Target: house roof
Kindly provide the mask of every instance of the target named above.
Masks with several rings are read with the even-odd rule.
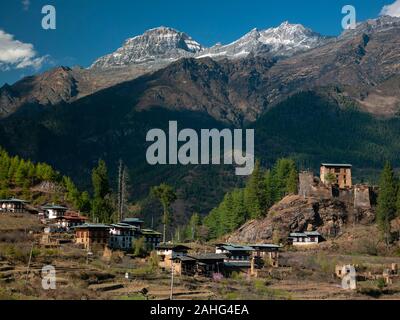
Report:
[[[317,231],[310,231],[312,232],[307,232],[299,233],[301,232],[294,233],[290,233],[290,237],[300,237],[317,236],[321,236],[321,234]]]
[[[127,229],[137,229],[133,226],[128,224],[119,223],[117,224],[111,224],[110,226],[114,228]]]
[[[85,223],[85,224],[74,227],[76,229],[109,229],[110,227],[109,225],[101,224],[95,224]]]
[[[158,250],[172,250],[177,251],[179,250],[186,251],[190,249],[189,247],[182,245],[175,244],[161,243],[163,244],[159,244],[156,248]]]
[[[146,235],[148,235],[161,236],[162,234],[154,230],[150,229],[142,229],[140,230],[141,234]]]
[[[195,262],[196,260],[195,258],[188,256],[176,256],[170,259],[171,260],[179,260],[183,262]]]
[[[350,164],[342,164],[326,163],[322,163],[321,166],[328,167],[339,167],[348,168],[352,168],[352,165]]]
[[[290,233],[290,237],[306,237],[308,236],[304,233],[297,232],[295,233]]]
[[[222,245],[217,245],[217,247],[221,248],[227,251],[254,251],[254,248],[253,248],[249,246],[240,245],[234,244],[220,244]]]
[[[121,222],[124,223],[138,223],[142,224],[145,222],[141,219],[137,218],[126,218]]]
[[[257,250],[268,249],[280,249],[281,247],[280,245],[270,244],[249,244],[248,246],[253,248]]]
[[[47,209],[62,210],[68,210],[68,208],[58,205],[47,205],[43,206],[43,209]]]
[[[312,231],[308,232],[309,231],[305,232],[304,233],[308,236],[321,236],[321,234],[317,231]]]
[[[12,199],[1,199],[0,202],[5,203],[29,203],[28,201],[14,198],[10,198]]]

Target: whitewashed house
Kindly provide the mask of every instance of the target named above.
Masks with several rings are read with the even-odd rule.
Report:
[[[110,227],[110,232],[109,245],[111,249],[114,249],[128,251],[133,248],[133,243],[136,238],[138,231],[137,227],[128,224],[122,223],[112,224]]]
[[[52,204],[54,205],[47,205],[43,207],[44,213],[44,217],[51,220],[60,218],[64,217],[66,212],[68,209],[65,207]]]
[[[28,202],[24,200],[16,199],[2,199],[4,200],[0,200],[0,211],[2,212],[19,213],[23,213],[26,211],[25,206]]]
[[[304,232],[292,233],[289,235],[289,239],[291,243],[295,246],[304,246],[315,245],[323,241],[324,240],[322,236],[319,232],[315,231],[310,231],[312,232]]]

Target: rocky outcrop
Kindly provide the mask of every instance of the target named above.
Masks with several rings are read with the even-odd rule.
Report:
[[[285,241],[291,232],[303,232],[311,229],[319,231],[325,238],[335,237],[341,234],[344,226],[348,223],[354,222],[356,218],[358,223],[370,223],[373,219],[373,213],[369,210],[360,211],[360,210],[355,211],[351,205],[335,199],[319,199],[311,197],[293,196],[288,196],[274,206],[268,211],[268,216],[262,219],[250,221],[244,225],[233,234],[228,237],[227,242],[251,243],[258,242],[280,242]]]

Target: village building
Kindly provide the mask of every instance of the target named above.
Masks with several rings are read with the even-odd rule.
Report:
[[[125,218],[121,223],[127,224],[137,228],[138,230],[142,230],[141,229],[144,223],[144,221],[138,218]]]
[[[110,227],[110,232],[109,247],[112,249],[116,249],[126,251],[130,251],[133,247],[133,243],[137,236],[138,232],[138,228],[128,224],[122,223],[112,224]]]
[[[224,270],[224,259],[226,259],[226,256],[222,254],[208,253],[204,253],[206,254],[194,255],[177,256],[172,259],[174,264],[173,266],[174,270],[174,274],[178,275],[182,275],[193,276],[195,275],[207,277],[213,277],[214,274],[222,274]]]
[[[2,212],[15,213],[22,213],[26,212],[26,208],[25,210],[26,205],[28,202],[24,200],[16,199],[7,199],[9,200],[2,199],[4,200],[0,200],[0,211]]]
[[[289,236],[289,241],[295,246],[303,246],[316,245],[323,241],[324,240],[322,236],[319,232],[315,231],[310,231],[312,232],[305,232],[291,233]]]
[[[179,275],[194,276],[196,273],[196,262],[197,262],[195,258],[188,256],[184,255],[182,256],[176,256],[172,258],[170,258],[170,262],[171,264],[169,268],[169,269],[173,268],[173,271],[174,275],[181,276]],[[165,268],[162,267],[164,270]]]
[[[253,256],[255,264],[261,266],[266,264],[272,267],[279,267],[279,251],[281,248],[281,246],[272,244],[252,244],[248,246],[254,249],[252,256]]]
[[[83,246],[88,251],[98,247],[104,249],[108,245],[110,237],[110,226],[102,224],[85,224],[74,227],[75,233],[75,239],[76,243]]]
[[[333,183],[326,178],[331,174],[335,177],[334,185],[335,184],[341,189],[352,188],[352,165],[348,164],[332,164],[322,163],[320,169],[320,178],[322,182],[326,185]]]
[[[227,257],[223,254],[205,253],[206,254],[202,254],[193,256],[190,256],[197,260],[196,261],[196,274],[201,276],[212,277],[215,273],[220,274],[224,271],[224,261]]]
[[[254,250],[252,247],[233,244],[220,244],[216,246],[215,254],[222,254],[225,256],[224,261],[224,269],[226,274],[229,274],[233,272],[247,273],[250,272],[252,257]]]
[[[245,246],[233,244],[220,244],[216,246],[216,250],[215,253],[218,254],[224,254],[226,257],[225,262],[233,262],[231,263],[240,262],[249,262],[249,266],[250,266],[250,262],[252,255],[255,249],[249,246]]]
[[[54,219],[56,221],[55,224],[56,225],[61,229],[66,230],[64,231],[69,231],[73,228],[80,225],[84,224],[88,219],[89,218],[80,215],[79,213],[71,211],[67,211],[64,216],[60,216]]]
[[[59,218],[64,216],[68,209],[69,208],[67,208],[63,206],[53,204],[51,205],[47,205],[42,208],[44,212],[44,218],[47,219],[51,220]]]
[[[140,229],[139,232],[140,236],[144,237],[147,250],[155,250],[157,246],[161,243],[162,234],[158,232],[151,229]]]
[[[187,255],[189,249],[190,251],[190,248],[186,246],[182,245],[178,245],[166,243],[163,243],[156,246],[156,251],[159,258],[159,264],[160,268],[164,269],[171,269],[172,264],[174,260],[178,257],[188,256]]]

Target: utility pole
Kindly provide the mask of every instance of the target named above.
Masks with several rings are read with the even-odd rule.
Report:
[[[35,243],[32,243],[31,252],[30,250],[30,255],[28,263],[26,277],[26,281],[28,281],[28,278],[30,266],[33,252],[34,244]]]
[[[170,300],[173,300],[173,294],[174,278],[174,263],[172,259],[171,262],[171,283],[170,296]]]

